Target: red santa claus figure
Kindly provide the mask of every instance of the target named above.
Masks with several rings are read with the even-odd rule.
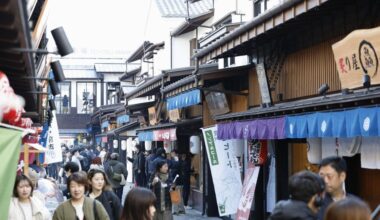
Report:
[[[23,112],[25,112],[23,107],[25,103],[24,99],[20,96],[16,95],[11,87],[8,79],[4,72],[0,71],[0,120],[16,126],[27,128],[31,127],[32,123],[31,119],[27,118],[21,118]]]

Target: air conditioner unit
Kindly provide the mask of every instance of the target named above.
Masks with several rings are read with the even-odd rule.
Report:
[[[227,57],[218,59],[218,69],[222,69],[235,67],[249,65],[249,56],[245,55],[243,55],[241,56]]]

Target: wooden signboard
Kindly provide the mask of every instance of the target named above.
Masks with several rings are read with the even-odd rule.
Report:
[[[168,111],[169,115],[169,120],[172,122],[177,122],[180,118],[180,109],[173,109],[175,110],[170,110]]]
[[[157,119],[155,107],[151,107],[149,108],[148,109],[149,119],[149,123],[150,125],[154,125],[157,124]]]
[[[332,45],[335,60],[341,83],[342,89],[346,88],[351,89],[361,87],[363,86],[363,78],[364,74],[368,74],[371,79],[371,84],[380,84],[379,63],[379,59],[378,55],[380,52],[380,27],[370,29],[366,29],[353,31],[342,40]]]

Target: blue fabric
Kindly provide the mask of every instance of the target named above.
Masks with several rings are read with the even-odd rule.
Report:
[[[316,113],[312,113],[314,114],[307,115],[306,119],[307,121],[307,126],[308,130],[307,137],[311,138],[314,137],[318,137],[318,117]]]
[[[378,109],[376,108],[360,108],[359,113],[359,120],[360,124],[361,136],[377,136],[378,134],[378,120],[377,113]]]
[[[121,115],[123,116],[118,116],[117,119],[117,124],[120,125],[126,123],[130,122],[129,121],[129,115]]]
[[[144,132],[139,132],[138,135],[138,140],[141,141],[153,141],[153,131],[146,131]]]
[[[101,128],[103,129],[104,128],[108,128],[109,124],[109,122],[107,121],[103,121],[105,122],[101,123]]]
[[[333,112],[329,114],[331,114],[332,128],[332,137],[347,137],[346,122],[346,116],[345,112]]]
[[[180,108],[182,108],[190,106],[195,105],[201,102],[201,94],[199,89],[195,89],[197,90],[192,90],[167,99],[167,108],[168,110],[172,110]]]
[[[347,137],[352,137],[361,136],[360,124],[359,119],[359,109],[352,109],[354,110],[349,110],[345,111],[346,127]]]

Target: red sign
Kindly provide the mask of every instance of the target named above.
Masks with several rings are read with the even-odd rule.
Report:
[[[154,130],[153,133],[153,141],[173,141],[177,140],[176,133],[176,128],[172,128],[170,129],[158,130]]]
[[[236,216],[236,220],[245,220],[249,219],[250,212],[252,204],[254,198],[254,194],[257,181],[260,169],[260,167],[256,166],[258,167],[249,168],[247,169],[247,173],[244,180],[243,187]]]

